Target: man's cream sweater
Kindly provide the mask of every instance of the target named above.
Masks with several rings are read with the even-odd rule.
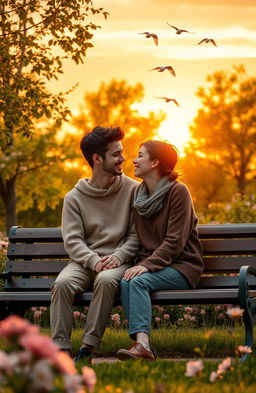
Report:
[[[88,183],[88,179],[79,180],[75,187],[65,195],[62,217],[62,234],[65,248],[69,256],[71,261],[82,263],[85,268],[89,268],[93,270],[100,258],[106,255],[114,255],[118,257],[122,263],[133,260],[137,253],[139,245],[133,221],[132,207],[131,209],[134,190],[138,186],[138,182],[124,175],[115,177],[114,183],[107,189],[99,189],[91,187]]]

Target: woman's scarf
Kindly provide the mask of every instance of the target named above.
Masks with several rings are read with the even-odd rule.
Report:
[[[147,187],[145,182],[143,181],[139,186],[135,192],[134,197],[133,207],[137,210],[138,214],[142,216],[149,217],[161,210],[162,206],[162,202],[166,195],[173,185],[175,181],[170,181],[168,177],[164,175],[157,184],[156,188],[154,192],[151,196],[148,196]]]

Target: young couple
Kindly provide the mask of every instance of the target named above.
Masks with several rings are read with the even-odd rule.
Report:
[[[184,289],[195,288],[200,278],[203,267],[201,248],[197,232],[197,221],[190,194],[185,185],[177,181],[175,169],[178,158],[176,149],[172,145],[157,141],[148,141],[142,144],[134,161],[136,177],[143,179],[142,184],[122,174],[123,152],[121,141],[124,135],[122,128],[105,128],[97,126],[81,140],[80,146],[83,154],[92,169],[92,178],[79,180],[75,187],[65,196],[62,219],[62,231],[65,248],[70,258],[68,265],[59,274],[52,288],[52,298],[50,311],[52,335],[53,341],[64,351],[71,353],[70,339],[72,329],[74,296],[93,286],[93,295],[87,317],[81,347],[76,356],[76,361],[90,359],[94,348],[99,345],[110,317],[116,294],[120,288],[122,302],[128,322],[129,336],[136,341],[129,349],[120,349],[117,353],[117,357],[122,360],[133,358],[154,360],[154,355],[149,344],[149,339],[151,320],[151,292],[159,290]]]

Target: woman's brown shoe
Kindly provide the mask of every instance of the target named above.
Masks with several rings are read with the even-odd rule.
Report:
[[[152,352],[145,349],[145,348],[142,344],[135,342],[127,351],[126,349],[122,349],[118,350],[116,354],[118,359],[120,360],[137,359],[144,359],[152,361],[156,360]]]

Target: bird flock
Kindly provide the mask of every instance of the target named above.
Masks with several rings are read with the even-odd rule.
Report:
[[[158,66],[153,68],[147,71],[154,71],[163,72],[166,70],[170,72],[172,76],[176,77],[176,74],[174,68],[170,65],[166,65],[168,66]],[[152,38],[155,45],[158,46],[159,39],[157,34],[146,31],[146,32],[137,33],[142,35],[146,38]],[[195,34],[195,32],[191,32],[185,29],[176,27],[177,26],[172,25],[167,22],[168,26],[175,30],[175,33],[179,35],[183,33],[194,34]],[[199,43],[198,41],[197,45],[201,45],[203,43],[209,44],[207,43],[209,43],[217,47],[217,45],[214,39],[210,38],[203,38]],[[154,97],[156,98],[164,100],[166,103],[173,102],[176,106],[180,106],[177,100],[173,98],[165,97]]]

